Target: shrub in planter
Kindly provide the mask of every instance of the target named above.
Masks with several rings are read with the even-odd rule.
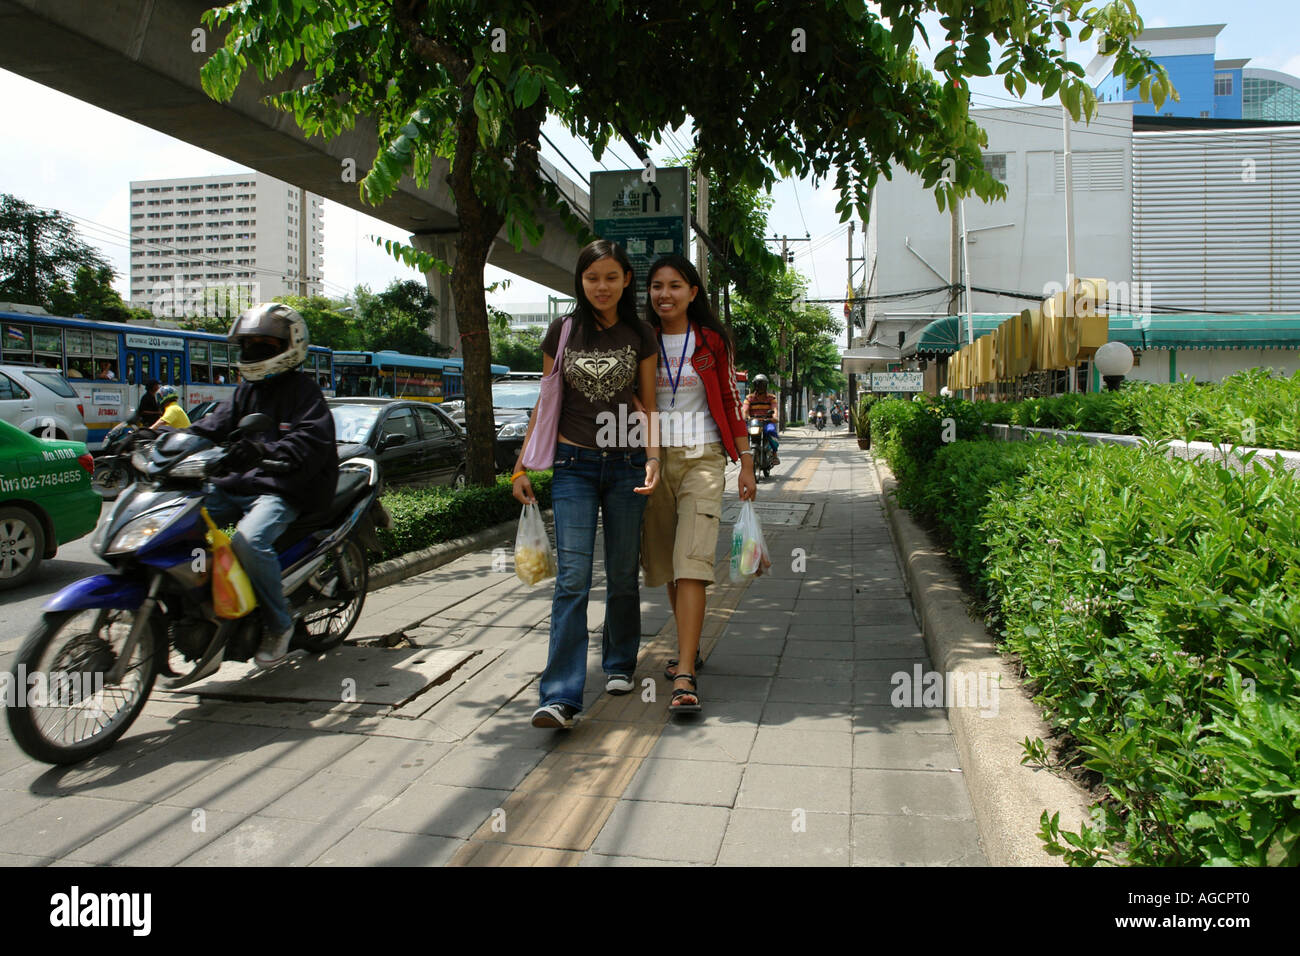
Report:
[[[518,517],[521,505],[511,495],[511,484],[507,476],[498,476],[495,485],[485,487],[473,486],[457,491],[444,487],[389,491],[382,499],[393,520],[390,528],[378,530],[382,550],[381,559],[386,560],[461,537]],[[550,471],[528,474],[541,508],[550,507]]]

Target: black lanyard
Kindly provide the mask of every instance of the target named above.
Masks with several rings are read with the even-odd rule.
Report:
[[[685,359],[691,336],[690,327],[688,326],[683,344],[682,353],[679,363],[678,375],[674,382],[662,336],[660,336],[659,347],[671,388],[672,396],[670,407],[675,407],[675,396],[683,374]]]

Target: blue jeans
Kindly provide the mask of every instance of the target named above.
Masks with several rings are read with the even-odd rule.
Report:
[[[237,533],[231,540],[232,549],[247,574],[262,607],[265,624],[270,633],[278,635],[288,630],[293,623],[282,587],[281,565],[273,543],[299,515],[299,511],[279,496],[269,494],[257,495],[232,495],[218,488],[207,498],[206,506],[214,521],[221,527],[238,518]]]
[[[548,660],[540,681],[540,699],[543,706],[561,702],[581,711],[587,667],[587,608],[592,579],[597,512],[603,514],[604,552],[607,592],[602,650],[602,667],[606,674],[634,674],[640,642],[639,566],[640,528],[648,498],[633,491],[645,481],[645,452],[589,449],[557,442],[551,491],[557,546],[557,575],[552,607]]]

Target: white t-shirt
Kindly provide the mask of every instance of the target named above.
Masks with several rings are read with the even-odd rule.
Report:
[[[721,440],[720,433],[709,410],[705,386],[690,360],[695,346],[695,336],[689,328],[686,333],[662,336],[663,351],[660,355],[656,373],[656,386],[659,426],[659,443],[666,447],[694,446]],[[681,372],[674,396],[673,383]],[[663,365],[665,353],[668,361],[667,369]]]

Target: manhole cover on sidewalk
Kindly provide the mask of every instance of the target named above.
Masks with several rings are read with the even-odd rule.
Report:
[[[796,527],[802,525],[814,505],[810,502],[801,502],[767,501],[755,500],[753,506],[760,523],[763,527],[776,526]],[[739,515],[740,501],[732,499],[725,501],[721,520],[724,525],[733,524]]]
[[[232,700],[271,702],[351,702],[398,707],[445,680],[479,651],[472,650],[391,649],[345,645],[323,655],[297,656],[269,671],[262,671],[251,663],[226,663],[215,676],[179,690],[175,693]]]

